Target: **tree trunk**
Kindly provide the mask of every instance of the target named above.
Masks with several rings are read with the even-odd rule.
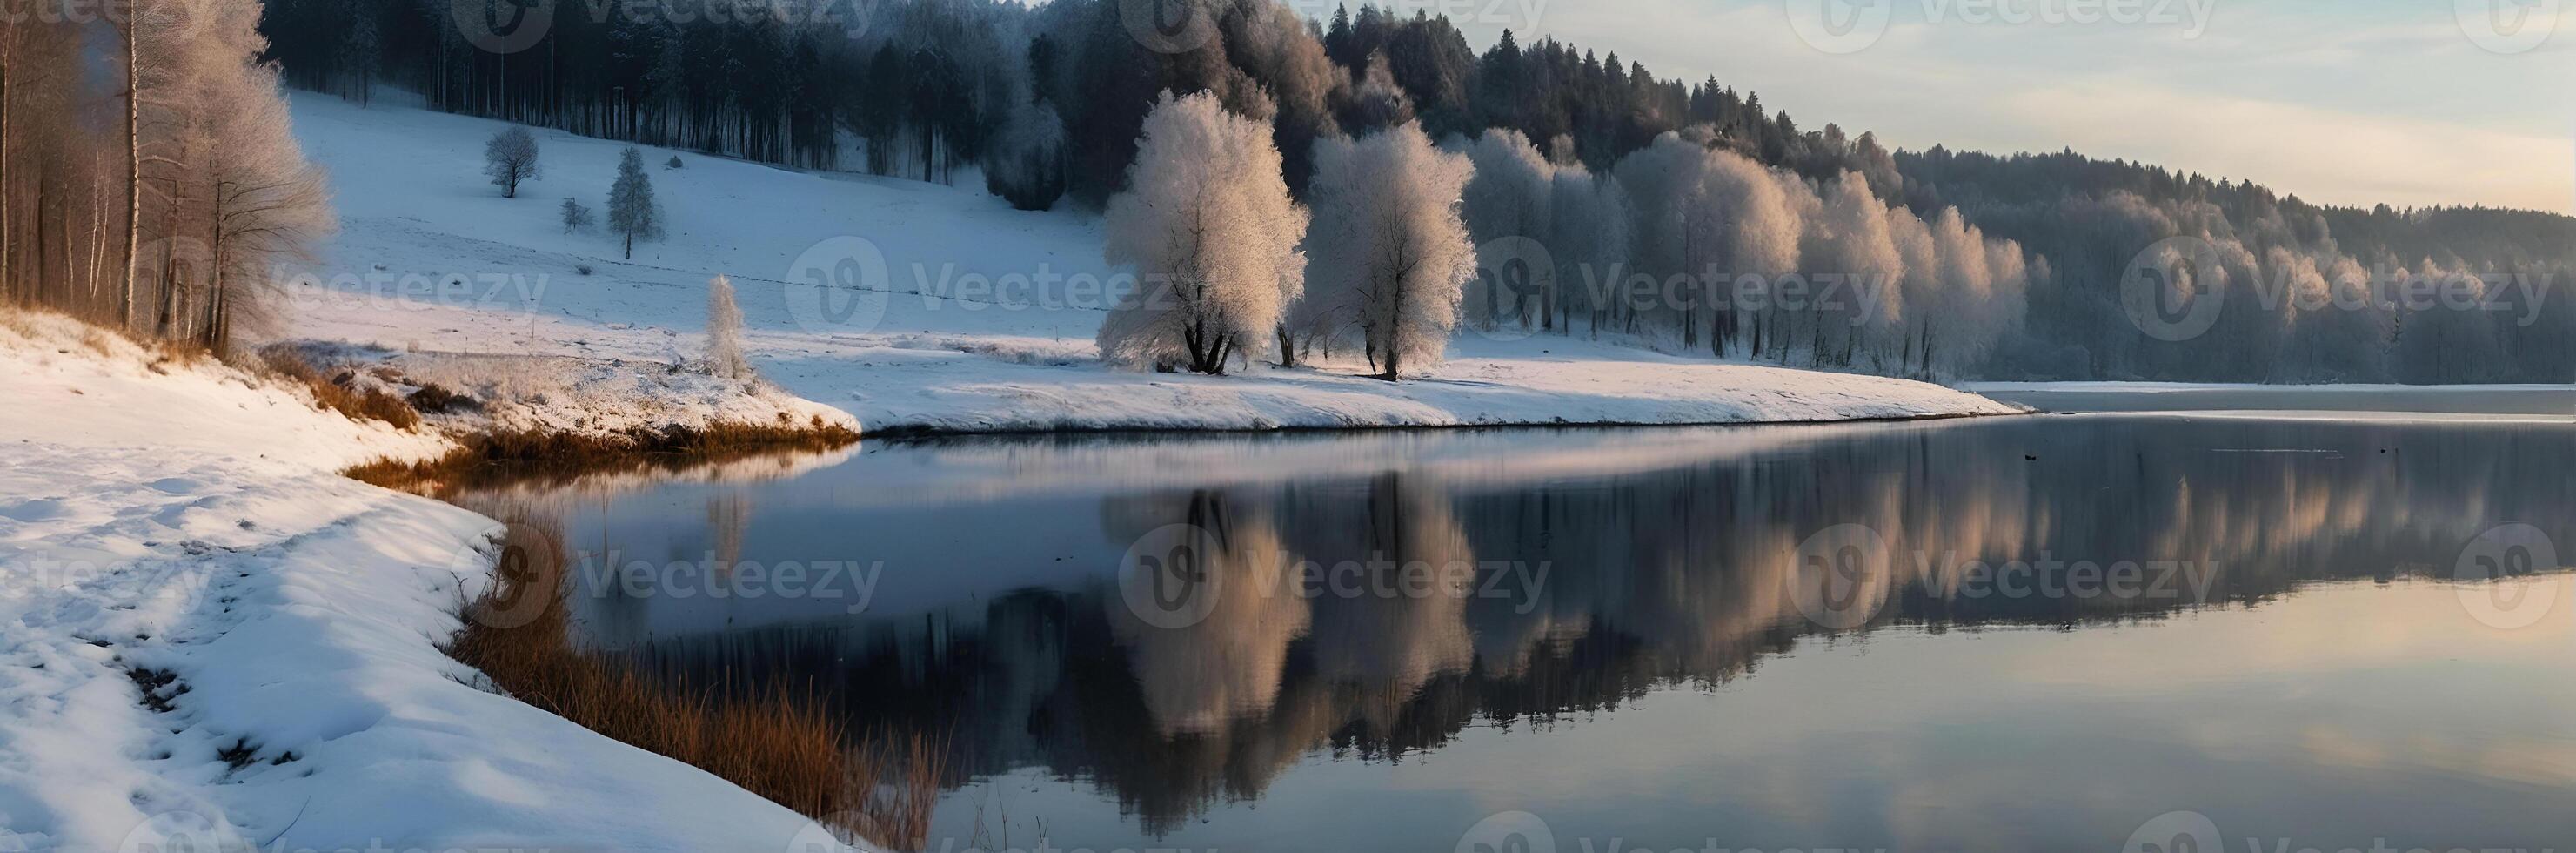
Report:
[[[126,239],[123,254],[123,279],[118,316],[120,328],[130,328],[134,310],[135,284],[140,247],[141,183],[141,154],[139,134],[139,34],[142,14],[138,8],[129,12],[130,17],[123,29],[123,44],[126,73],[125,97],[126,105],[125,125],[128,161]]]
[[[178,275],[176,250],[181,234],[181,204],[184,186],[182,177],[175,176],[170,179],[162,227],[165,234],[161,247],[159,300],[154,335],[165,340],[172,339],[181,290],[186,284]],[[188,155],[184,145],[178,161],[184,163]]]
[[[7,180],[7,164],[8,158],[10,81],[9,68],[14,56],[14,44],[15,32],[0,33],[0,39],[11,39],[7,44],[0,44],[0,49],[8,49],[11,53],[0,56],[0,299],[14,294],[16,283],[9,250],[12,240],[9,199],[14,197]]]

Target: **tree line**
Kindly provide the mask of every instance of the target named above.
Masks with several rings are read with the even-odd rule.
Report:
[[[303,252],[334,226],[324,186],[293,138],[276,66],[259,58],[265,50],[258,0],[142,0],[104,5],[47,0],[51,8],[20,7],[0,22],[0,297],[14,304],[43,306],[157,339],[222,351],[243,322],[261,319],[270,264]]]

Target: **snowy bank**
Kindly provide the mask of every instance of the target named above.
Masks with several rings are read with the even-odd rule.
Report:
[[[347,376],[352,387],[380,390],[409,400],[434,430],[459,437],[492,432],[525,432],[603,438],[680,429],[702,431],[733,425],[778,425],[856,430],[859,423],[845,412],[798,397],[762,380],[721,377],[677,364],[573,357],[496,354],[411,353],[348,345],[316,344],[296,348],[299,358],[328,372]]]
[[[1555,339],[1547,352],[1454,356],[1425,376],[1393,383],[1363,376],[1361,366],[1282,369],[1262,365],[1239,375],[1141,374],[1102,367],[1086,352],[1065,364],[976,363],[976,358],[907,353],[871,359],[862,378],[781,357],[763,370],[794,391],[849,409],[870,425],[870,432],[996,432],[1132,429],[1210,430],[1535,425],[1794,423],[2011,414],[2023,409],[1941,386],[1874,376],[1716,362],[1603,344]],[[1461,343],[1452,352],[1488,349]]]
[[[291,387],[209,362],[177,363],[61,319],[8,314],[0,321],[0,437],[0,718],[0,850],[317,848],[508,846],[631,850],[784,849],[809,821],[690,766],[624,745],[470,684],[479,676],[441,653],[437,644],[457,629],[456,606],[488,581],[492,521],[446,504],[358,484],[333,472],[372,457],[425,458],[445,451],[446,440],[324,412]]]
[[[1118,274],[1103,262],[1098,218],[1080,212],[1020,212],[977,188],[795,170],[647,147],[646,163],[681,158],[686,168],[651,170],[656,194],[668,211],[667,239],[637,244],[631,260],[609,234],[564,232],[556,217],[560,197],[598,204],[625,144],[538,130],[544,172],[507,200],[480,177],[480,145],[504,123],[406,108],[387,98],[366,109],[324,94],[294,94],[298,134],[312,158],[329,168],[344,223],[318,271],[290,288],[296,335],[412,353],[567,356],[621,364],[681,364],[703,353],[707,280],[724,273],[738,286],[752,363],[786,392],[848,412],[870,433],[1146,428],[1241,429],[1473,425],[1800,422],[2014,413],[2022,409],[1926,382],[1718,361],[1577,336],[1459,333],[1445,363],[1400,384],[1367,379],[1354,353],[1314,369],[1258,366],[1224,377],[1139,373],[1102,364],[1093,341],[1105,314],[1081,287]]]

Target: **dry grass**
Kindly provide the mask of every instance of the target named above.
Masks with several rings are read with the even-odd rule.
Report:
[[[568,609],[562,605],[567,563],[560,526],[545,520],[512,524],[493,583],[482,598],[465,605],[466,625],[446,647],[451,656],[484,672],[496,685],[521,701],[623,742],[691,764],[765,798],[831,824],[836,832],[909,850],[926,844],[931,809],[947,773],[944,744],[917,734],[874,732],[856,739],[819,699],[779,685],[743,691],[728,685],[680,685],[639,674],[621,663],[577,648],[571,640]]]
[[[344,371],[329,377],[288,348],[272,347],[261,352],[260,364],[271,376],[298,383],[308,388],[319,405],[354,420],[372,420],[381,421],[407,431],[417,428],[421,421],[419,413],[402,398],[378,389],[357,389],[353,384],[354,374]]]
[[[908,849],[919,849],[927,843],[935,801],[945,785],[947,744],[942,740],[915,732],[878,731],[870,733],[849,750],[841,789],[848,798],[842,813],[859,817],[857,826],[845,827],[863,838]]]
[[[93,354],[105,358],[116,358],[130,346],[152,369],[161,370],[167,365],[192,366],[214,355],[197,342],[165,340],[130,333],[96,321],[44,307],[0,301],[0,328],[30,341],[60,337],[59,328],[66,323],[77,327],[77,345]],[[255,372],[259,366],[249,365]]]

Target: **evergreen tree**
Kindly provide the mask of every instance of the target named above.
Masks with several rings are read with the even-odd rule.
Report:
[[[611,231],[623,237],[625,258],[631,259],[633,246],[637,240],[651,241],[660,239],[663,232],[660,212],[639,149],[629,146],[622,152],[617,175],[608,198],[608,220]]]

